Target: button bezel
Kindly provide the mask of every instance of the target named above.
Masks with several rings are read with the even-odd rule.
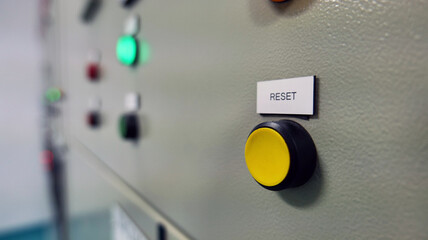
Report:
[[[302,185],[310,179],[314,172],[316,165],[317,156],[315,144],[307,131],[298,123],[290,120],[282,120],[278,121],[264,122],[254,127],[249,135],[259,128],[270,128],[277,132],[281,135],[288,147],[290,155],[290,168],[288,173],[282,182],[274,186],[266,186],[255,180],[259,185],[269,190],[278,191],[285,189],[297,187]]]

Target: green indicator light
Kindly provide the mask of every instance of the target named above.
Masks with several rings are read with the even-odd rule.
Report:
[[[122,116],[119,121],[119,127],[120,135],[123,137],[127,136],[126,135],[126,120],[124,116]]]
[[[116,50],[116,54],[118,59],[122,64],[127,65],[131,65],[135,63],[137,58],[138,47],[137,46],[137,42],[133,36],[129,35],[124,35],[119,38],[117,42]]]
[[[140,40],[140,54],[139,61],[143,64],[145,64],[150,60],[151,52],[150,46],[146,41],[142,40],[141,42]]]
[[[60,100],[62,96],[61,90],[57,88],[51,87],[53,88],[49,88],[45,93],[45,96],[47,100],[51,103],[52,103],[56,102]]]

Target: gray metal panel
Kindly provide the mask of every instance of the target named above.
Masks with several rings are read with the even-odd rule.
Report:
[[[66,132],[79,139],[120,175],[192,236],[198,239],[365,239],[379,238],[418,239],[427,238],[428,204],[428,167],[426,163],[428,156],[428,113],[426,109],[428,82],[425,72],[428,61],[427,1],[333,1],[297,0],[277,7],[268,1],[243,0],[195,1],[157,1],[143,0],[130,10],[121,8],[117,1],[105,1],[97,18],[89,25],[82,24],[78,17],[84,1],[61,1],[62,77],[67,83]],[[295,119],[309,131],[317,146],[320,164],[315,176],[308,184],[300,188],[277,193],[264,190],[253,181],[246,168],[243,153],[247,134],[257,123],[282,117],[262,117],[255,113],[256,81],[304,76],[316,74],[318,78],[318,114],[309,121]],[[115,45],[126,17],[133,12],[141,14],[142,28],[139,38],[144,38],[151,46],[152,55],[149,64],[132,69],[120,65],[115,58]],[[123,96],[128,90],[142,93],[141,125],[143,138],[136,144],[122,141],[118,136],[117,119],[123,111]],[[90,130],[83,124],[88,97],[99,94],[103,101],[104,124],[100,130]],[[98,84],[91,84],[85,80],[84,71],[87,50],[97,46],[102,52],[103,79]]]

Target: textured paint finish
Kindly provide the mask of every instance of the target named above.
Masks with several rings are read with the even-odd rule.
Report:
[[[123,22],[131,12],[121,8],[115,1],[105,1],[99,14],[90,25],[82,25],[78,18],[83,3],[76,1],[63,1],[60,5],[62,79],[67,83],[68,97],[65,121],[66,133],[78,138],[135,188],[196,239],[426,239],[428,218],[428,126],[427,96],[428,36],[428,1],[368,1],[298,0],[280,5],[258,0],[182,1],[145,1],[138,2],[132,10],[141,16],[142,29],[137,37],[146,39],[151,47],[151,59],[147,64],[131,69],[119,64],[115,58],[115,42],[122,32]],[[283,119],[277,116],[263,117],[256,114],[256,81],[289,78],[316,74],[318,99],[317,114],[309,120],[294,119],[307,129],[316,144],[319,156],[319,165],[314,176],[306,186],[277,193],[268,191],[257,185],[249,174],[244,162],[244,146],[250,130],[260,122]],[[118,134],[116,120],[123,111],[123,96],[130,91],[140,92],[142,98],[141,115],[142,139],[136,144],[122,141]],[[82,122],[87,99],[94,94],[101,96],[105,113],[105,124],[97,131],[89,131]],[[83,81],[86,50],[98,47],[103,53],[103,80],[96,86]]]

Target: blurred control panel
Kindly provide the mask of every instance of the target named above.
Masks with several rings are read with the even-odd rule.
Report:
[[[117,236],[135,232],[136,239],[245,239],[330,239],[428,238],[426,227],[428,166],[422,162],[428,157],[426,149],[428,134],[426,108],[428,85],[425,70],[428,63],[427,44],[428,2],[336,1],[295,0],[291,1],[229,1],[157,1],[151,0],[129,1],[84,0],[80,1],[55,1],[57,18],[53,30],[59,37],[55,41],[57,48],[50,57],[59,83],[46,91],[47,102],[58,102],[62,115],[60,128],[68,147],[67,156],[70,218],[102,209],[108,211],[118,204],[124,211],[114,210],[114,221],[128,223],[115,225]]]

